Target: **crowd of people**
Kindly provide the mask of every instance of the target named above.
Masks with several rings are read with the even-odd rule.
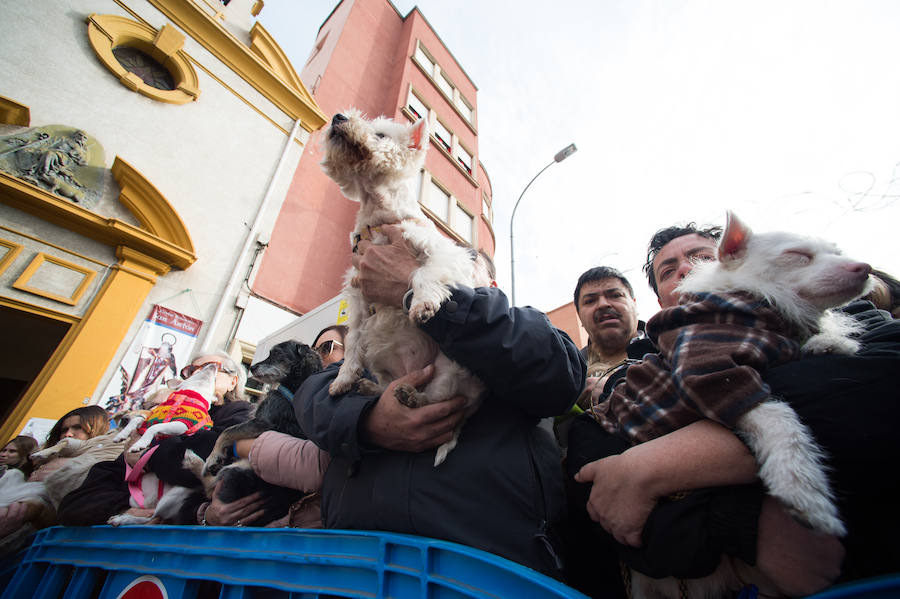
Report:
[[[248,459],[255,474],[268,483],[302,492],[303,498],[268,526],[318,527],[393,531],[449,540],[491,552],[562,580],[593,597],[627,596],[630,570],[655,578],[695,579],[710,575],[723,561],[740,560],[761,574],[753,583],[771,595],[798,596],[821,590],[831,584],[900,570],[900,551],[894,539],[900,523],[889,503],[899,483],[891,470],[899,449],[890,430],[898,411],[892,380],[900,359],[900,284],[880,270],[871,296],[843,308],[860,323],[860,350],[853,356],[822,355],[806,357],[762,372],[766,389],[791,405],[825,452],[847,535],[841,539],[805,527],[759,483],[757,461],[734,431],[706,419],[634,446],[601,427],[595,412],[600,401],[625,380],[628,369],[657,352],[638,315],[632,283],[617,270],[600,265],[585,272],[574,286],[574,304],[589,341],[582,349],[535,308],[511,306],[497,287],[456,287],[434,316],[421,326],[446,355],[476,375],[487,389],[479,410],[467,415],[462,397],[413,409],[399,402],[393,391],[399,383],[422,387],[433,375],[432,365],[393,381],[379,397],[351,391],[335,398],[328,391],[342,361],[346,327],[327,327],[312,342],[325,367],[293,391],[293,406],[305,439],[270,431],[230,447],[234,459]],[[182,373],[183,378],[211,362],[217,369],[211,429],[164,439],[144,452],[122,452],[129,443],[113,443],[106,413],[96,406],[76,409],[61,418],[42,447],[49,448],[65,437],[86,441],[75,454],[41,463],[28,459],[37,447],[31,438],[15,437],[0,453],[4,477],[19,469],[27,480],[49,480],[68,471],[63,489],[17,500],[0,509],[0,536],[5,538],[56,523],[75,526],[104,524],[114,514],[151,515],[155,499],[171,486],[199,487],[195,474],[182,465],[186,449],[207,457],[223,429],[251,418],[253,408],[244,396],[245,371],[223,351],[196,355]],[[662,309],[679,305],[678,283],[700,262],[715,260],[720,228],[691,225],[661,229],[650,242],[644,271]],[[353,258],[358,286],[369,302],[401,306],[417,262],[396,228],[388,225],[386,246],[360,240]],[[208,497],[198,493],[182,507],[183,523],[222,526],[253,526],[262,516],[265,497],[258,491],[226,503],[216,487]],[[458,446],[442,465],[434,467],[434,449],[450,439],[464,420]]]

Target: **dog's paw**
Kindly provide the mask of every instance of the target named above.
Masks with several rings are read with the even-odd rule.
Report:
[[[119,443],[123,442],[127,439],[129,435],[128,431],[123,430],[116,434],[113,440],[115,443]]]
[[[353,382],[347,382],[339,379],[335,379],[329,386],[329,394],[334,397],[341,395],[349,391],[353,386]]]
[[[382,392],[382,387],[375,382],[365,378],[361,378],[355,383],[353,387],[356,393],[366,396],[380,396]]]
[[[110,517],[107,522],[110,525],[115,526],[138,525],[143,525],[149,523],[152,518],[150,517],[137,516],[128,514],[121,514]]]
[[[410,408],[417,408],[427,404],[427,398],[425,394],[415,389],[415,387],[406,383],[401,383],[395,387],[394,394],[399,403]]]
[[[144,450],[148,448],[151,442],[151,439],[146,439],[143,437],[139,439],[129,447],[128,451],[131,453],[136,453]]]
[[[837,336],[824,333],[820,333],[810,338],[802,347],[802,351],[807,354],[824,354],[853,355],[860,349],[860,343],[854,339],[843,336]]]
[[[54,454],[54,448],[50,448],[44,449],[30,454],[31,458],[36,460],[41,461],[45,460],[50,457]]]
[[[418,303],[411,306],[409,312],[410,320],[415,324],[423,324],[432,318],[440,307],[435,303],[425,301],[427,302]]]
[[[226,465],[227,460],[223,454],[220,452],[209,456],[204,465],[202,470],[202,474],[204,477],[209,476],[216,476]]]

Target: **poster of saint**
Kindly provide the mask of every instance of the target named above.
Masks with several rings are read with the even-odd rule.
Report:
[[[117,374],[112,378],[103,395],[107,411],[114,415],[136,409],[141,409],[144,399],[166,384],[168,380],[177,378],[180,370],[188,363],[203,321],[155,304],[120,363]]]

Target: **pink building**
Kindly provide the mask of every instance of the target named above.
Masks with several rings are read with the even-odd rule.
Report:
[[[447,236],[494,254],[495,245],[491,206],[492,196],[489,178],[478,158],[477,88],[417,8],[402,16],[389,0],[342,0],[323,23],[301,77],[324,112],[329,116],[353,106],[371,117],[385,115],[404,122],[428,118],[432,145],[415,191],[425,212]],[[284,203],[254,285],[255,293],[302,314],[339,294],[344,273],[350,265],[349,235],[359,205],[344,198],[337,186],[320,171],[321,145],[315,135],[304,152]]]

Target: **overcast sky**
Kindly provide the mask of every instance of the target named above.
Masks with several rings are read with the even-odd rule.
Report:
[[[900,101],[900,3],[892,1],[678,1],[604,0],[549,2],[517,1],[421,0],[419,8],[477,86],[479,153],[493,184],[498,282],[509,292],[509,227],[512,208],[526,184],[563,147],[574,141],[579,152],[542,174],[524,196],[515,217],[516,301],[548,311],[569,301],[578,275],[601,263],[622,269],[635,288],[641,318],[647,319],[658,307],[641,271],[648,239],[659,228],[691,220],[722,225],[726,209],[732,209],[756,231],[788,229],[832,239],[849,254],[897,276],[900,272],[897,229],[900,221]],[[260,18],[300,72],[314,43],[318,28],[337,2],[318,0],[267,0]],[[398,0],[393,3],[404,16],[416,3]]]

